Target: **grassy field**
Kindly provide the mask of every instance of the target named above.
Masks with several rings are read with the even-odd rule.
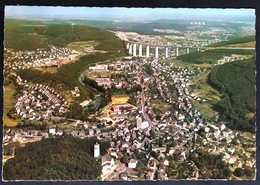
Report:
[[[121,103],[127,103],[127,101],[128,101],[130,97],[128,95],[124,94],[116,94],[118,95],[113,95],[111,99],[112,99],[112,103],[114,104]]]
[[[184,61],[176,59],[177,58],[167,58],[169,59],[164,59],[158,62],[163,63],[173,63],[175,67],[182,67],[186,68],[191,69],[194,67],[198,67],[203,68],[212,67],[212,64],[206,63],[197,64],[184,62]]]
[[[213,118],[219,115],[218,112],[214,111],[211,107],[212,107],[212,104],[208,103],[201,103],[195,100],[192,100],[192,103],[201,113],[209,118]]]
[[[245,43],[240,43],[227,45],[225,46],[232,47],[250,47],[254,48],[256,43],[256,41],[253,41]]]
[[[15,92],[15,87],[13,83],[11,83],[7,85],[4,88],[4,107],[3,111],[4,109],[3,116],[3,124],[7,126],[12,127],[17,125],[18,121],[13,120],[7,117],[6,115],[8,111],[12,108],[13,108],[14,104],[15,104],[15,100],[13,96]]]
[[[201,98],[205,99],[207,101],[203,103],[201,103],[195,100],[192,100],[193,105],[206,116],[210,118],[217,116],[218,114],[212,107],[216,104],[221,100],[221,93],[220,93],[216,90],[206,83],[201,83],[201,82],[196,85],[197,88],[193,91],[193,93],[198,95]]]
[[[218,114],[212,107],[220,100],[221,94],[207,83],[206,83],[210,70],[206,70],[194,76],[191,76],[190,79],[192,81],[194,90],[192,92],[202,99],[206,99],[207,101],[203,103],[201,103],[195,100],[192,100],[193,105],[201,112],[206,116],[210,118],[217,116]],[[164,62],[168,63],[166,62],[174,63],[174,66],[181,67],[186,67],[191,70],[195,67],[205,68],[208,67],[212,67],[212,64],[207,63],[197,64],[184,62],[180,60],[171,58],[170,59],[166,59],[161,61],[162,63]],[[154,106],[156,106],[161,109],[161,104],[158,104],[154,102]]]
[[[72,42],[67,45],[67,49],[68,48],[72,50],[75,50],[79,52],[85,53],[85,50],[87,47],[96,46],[100,44],[98,41],[93,40],[91,41],[80,41]]]
[[[219,114],[214,110],[212,109],[212,105],[213,107],[221,98],[221,93],[220,93],[209,85],[210,84],[206,83],[208,76],[210,72],[211,71],[207,70],[205,71],[200,73],[190,78],[191,80],[194,84],[194,89],[193,93],[198,95],[199,97],[207,100],[207,101],[203,103],[199,103],[198,101],[194,100],[192,100],[193,105],[204,114],[209,118],[217,116]]]
[[[207,50],[203,52],[195,52],[188,54],[178,56],[177,59],[182,61],[187,64],[185,65],[192,64],[201,65],[207,64],[205,65],[211,64],[211,65],[216,63],[217,61],[225,56],[230,56],[234,54],[243,55],[255,55],[255,50],[249,50],[241,49],[237,48],[239,49],[215,49]]]
[[[206,81],[207,75],[208,75],[210,71],[208,70],[201,72],[196,75],[190,77],[190,78],[194,84],[198,83],[200,81]]]
[[[225,41],[217,43],[212,44],[207,47],[214,47],[229,46],[238,44],[239,46],[237,47],[246,47],[246,46],[250,47],[250,45],[253,47],[254,47],[255,40],[255,36],[253,34],[252,36],[248,36],[232,40],[228,41]],[[250,44],[248,44],[249,42]]]
[[[169,110],[171,109],[171,105],[164,102],[164,101],[158,99],[154,99],[150,101],[152,102],[151,103],[152,107],[156,109],[156,110],[160,110],[163,114],[164,113]]]

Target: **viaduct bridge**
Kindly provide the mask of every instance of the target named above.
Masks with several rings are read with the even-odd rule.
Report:
[[[185,50],[186,54],[190,53],[190,49],[194,49],[198,51],[199,51],[204,48],[196,47],[181,47],[161,45],[156,45],[139,43],[127,41],[124,41],[129,54],[131,54],[134,56],[136,56],[143,57],[143,47],[145,47],[145,54],[144,56],[147,58],[151,57],[153,55],[157,60],[159,57],[159,55],[164,57],[167,58],[170,56],[179,56],[180,52],[180,50]],[[154,53],[151,52],[153,49]],[[137,52],[137,50],[138,51],[138,55]],[[137,49],[138,47],[138,50]]]
[[[180,50],[185,51],[186,54],[189,54],[191,49],[192,49],[196,51],[201,51],[215,49],[238,49],[251,50],[255,50],[255,48],[251,47],[244,47],[240,48],[234,47],[188,47],[183,46],[177,47],[179,46],[160,45],[156,45],[140,43],[128,41],[124,41],[125,44],[129,54],[133,54],[131,55],[136,56],[142,57],[144,56],[147,58],[154,56],[157,60],[159,57],[159,55],[163,57],[167,58],[170,56],[179,56],[180,54]],[[143,47],[145,47],[145,55],[143,55]],[[152,54],[152,49],[155,52],[153,53]],[[138,48],[138,55],[137,52],[137,46]]]

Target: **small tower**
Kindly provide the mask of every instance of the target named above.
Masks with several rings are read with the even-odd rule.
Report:
[[[136,127],[139,129],[141,127],[142,123],[142,118],[138,116],[136,118]]]
[[[98,158],[100,155],[100,146],[97,142],[94,146],[94,158]]]

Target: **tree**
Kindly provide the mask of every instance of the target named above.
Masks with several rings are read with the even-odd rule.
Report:
[[[69,118],[78,119],[82,118],[81,117],[81,115],[83,111],[82,107],[79,103],[75,102],[71,103],[71,104],[69,108]]]
[[[159,155],[158,153],[152,150],[150,153],[150,154],[153,158],[158,159]]]
[[[87,139],[83,139],[75,138],[71,136],[59,136],[61,137],[45,138],[38,142],[28,143],[24,147],[16,148],[15,153],[15,157],[11,159],[6,162],[3,168],[3,175],[4,179],[9,180],[78,180],[91,180],[96,179],[100,176],[102,168],[100,162],[96,161],[93,156],[93,151],[94,143],[98,140],[94,138]],[[101,155],[104,154],[104,143],[100,142],[101,151]],[[18,168],[19,166],[19,170],[15,170]]]
[[[120,161],[121,163],[128,164],[129,160],[127,155],[125,154],[121,157]]]

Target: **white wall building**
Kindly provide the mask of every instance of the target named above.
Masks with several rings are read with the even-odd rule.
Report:
[[[97,142],[94,146],[94,158],[98,158],[100,155],[100,146]]]

